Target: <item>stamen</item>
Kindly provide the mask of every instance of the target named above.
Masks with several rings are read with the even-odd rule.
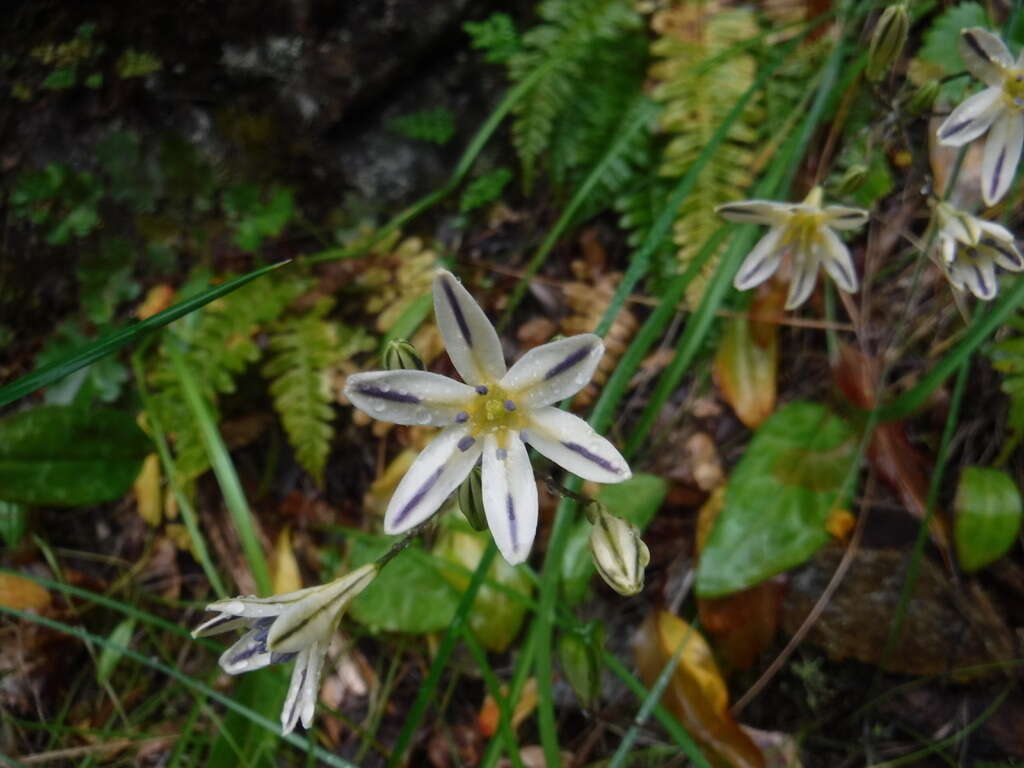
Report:
[[[455,416],[454,421],[461,424],[467,422],[469,419],[469,414],[465,411],[461,411]]]
[[[489,391],[487,386],[483,385],[479,385],[475,387],[475,391],[480,395],[486,395]]]
[[[516,406],[514,402],[507,398],[504,402],[504,406],[506,410],[511,412],[516,410]]]

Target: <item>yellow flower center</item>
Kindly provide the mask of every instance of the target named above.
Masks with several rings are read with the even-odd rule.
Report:
[[[782,247],[793,248],[799,251],[806,252],[810,251],[819,238],[821,228],[825,221],[825,214],[820,211],[798,211],[793,213],[786,224],[781,240]]]
[[[1018,69],[1010,69],[1006,71],[1003,83],[1003,95],[1005,103],[1010,107],[1019,110],[1024,110],[1024,70]]]
[[[501,388],[494,384],[477,387],[477,396],[469,403],[468,410],[471,432],[475,436],[486,433],[509,429],[517,430],[522,428],[523,417],[516,402]]]

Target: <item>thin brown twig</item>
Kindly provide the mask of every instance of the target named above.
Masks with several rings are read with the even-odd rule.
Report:
[[[14,758],[19,762],[26,765],[47,763],[59,760],[66,760],[91,755],[98,752],[124,749],[133,746],[137,746],[164,741],[172,744],[181,734],[168,734],[144,739],[129,739],[125,738],[104,742],[57,750]]]

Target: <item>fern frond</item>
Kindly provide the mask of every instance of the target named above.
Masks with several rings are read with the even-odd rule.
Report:
[[[650,48],[657,60],[649,72],[657,83],[652,96],[664,104],[659,127],[672,138],[665,149],[659,173],[668,177],[680,177],[688,171],[731,109],[755,79],[757,62],[749,53],[733,53],[705,64],[736,44],[758,35],[755,17],[749,10],[718,7],[717,3],[678,2],[672,9],[655,14],[652,25],[658,36]],[[721,223],[713,212],[716,206],[741,197],[753,182],[752,170],[762,111],[753,103],[731,127],[726,139],[700,173],[694,189],[682,203],[674,227],[674,240],[678,248],[678,260],[684,268]],[[708,279],[718,265],[716,257],[707,263],[701,275],[691,283],[687,297],[691,306],[700,302]]]
[[[371,337],[360,330],[354,330],[325,318],[334,303],[326,298],[305,314],[285,317],[276,324],[269,339],[270,360],[262,367],[262,373],[269,381],[269,390],[299,464],[321,485],[333,434],[333,395],[331,385],[333,368],[356,353],[370,349],[375,345]]]
[[[260,357],[261,351],[255,340],[257,332],[279,317],[290,302],[304,290],[304,282],[297,278],[272,283],[252,283],[208,305],[202,310],[173,324],[155,357],[151,380],[154,389],[153,404],[158,418],[173,438],[178,468],[185,480],[195,478],[209,467],[206,452],[168,359],[167,344],[186,344],[186,362],[201,386],[201,392],[215,418],[218,414],[217,403],[219,395],[234,392],[235,377]]]
[[[596,80],[589,66],[603,55],[608,55],[626,34],[636,32],[643,25],[630,0],[545,0],[538,6],[538,13],[544,21],[523,35],[521,49],[509,59],[509,73],[513,82],[521,82],[540,68],[544,73],[527,95],[516,104],[513,140],[523,166],[524,185],[529,189],[540,157],[548,148],[557,121],[564,116],[576,120],[591,107],[579,98],[579,91],[589,79]]]

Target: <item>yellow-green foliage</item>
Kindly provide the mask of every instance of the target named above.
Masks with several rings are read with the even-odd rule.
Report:
[[[650,48],[656,59],[649,74],[657,83],[652,96],[664,105],[659,128],[671,138],[663,153],[659,174],[677,178],[687,172],[735,104],[756,78],[757,61],[750,53],[734,52],[721,56],[729,47],[757,36],[758,28],[753,13],[744,9],[718,7],[718,3],[683,1],[654,16],[652,26],[658,36]],[[742,197],[751,184],[761,109],[752,104],[732,127],[725,140],[699,174],[697,183],[680,208],[673,232],[681,265],[684,269],[721,223],[713,211],[716,206]],[[711,259],[699,277],[691,283],[687,298],[692,305],[699,302],[709,277],[717,266],[717,259]]]
[[[235,391],[235,377],[259,358],[262,352],[255,339],[257,333],[280,315],[288,305],[305,288],[302,281],[293,279],[273,283],[268,280],[254,282],[207,305],[204,309],[176,322],[165,336],[156,359],[151,379],[154,390],[153,403],[156,417],[173,438],[178,469],[184,480],[195,478],[209,467],[206,453],[192,416],[185,403],[178,380],[168,360],[166,349],[167,344],[184,344],[187,364],[202,388],[202,393],[216,418],[218,396]]]
[[[323,299],[305,314],[286,316],[275,325],[269,340],[270,359],[262,368],[263,375],[268,379],[270,392],[299,464],[321,485],[334,430],[332,424],[334,413],[332,406],[334,399],[331,383],[335,367],[356,353],[374,348],[374,340],[360,329],[351,329],[326,317],[333,303],[330,299]]]

